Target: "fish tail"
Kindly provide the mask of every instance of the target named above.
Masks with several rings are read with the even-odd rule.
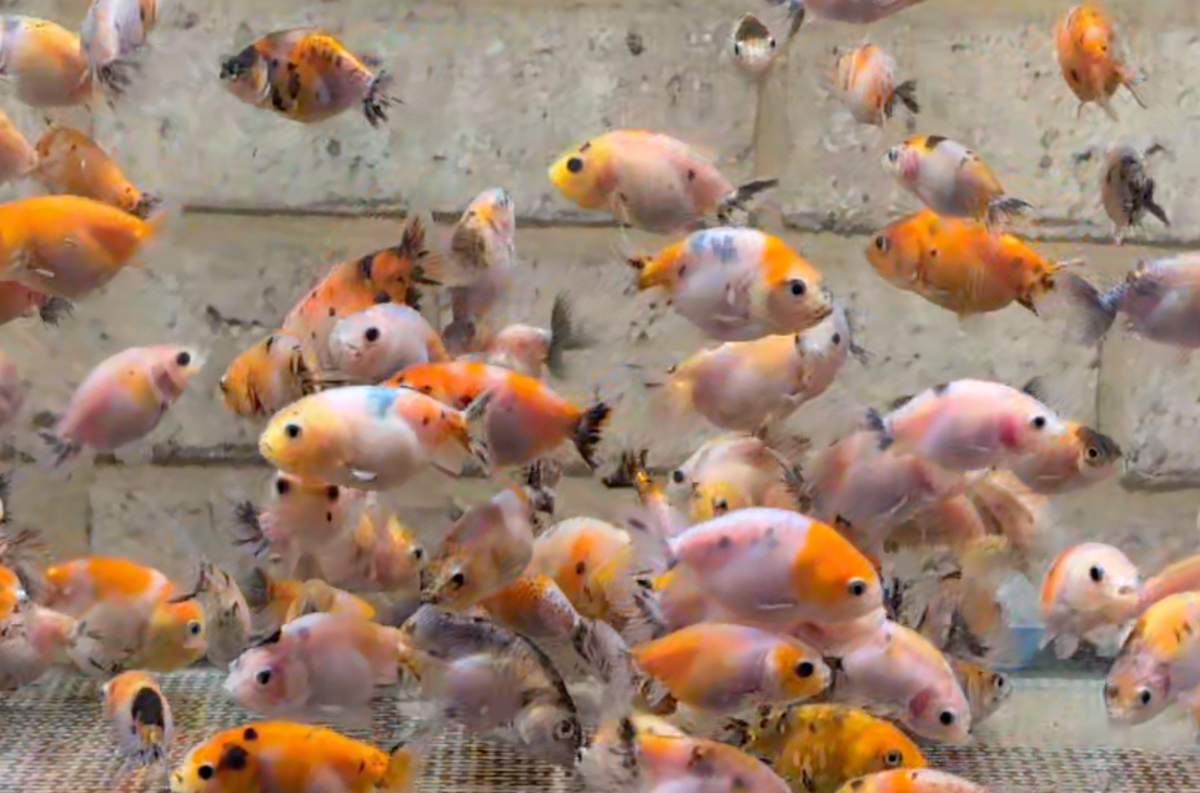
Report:
[[[387,768],[381,780],[375,785],[375,789],[381,793],[406,793],[416,788],[415,784],[423,769],[425,756],[432,744],[432,736],[428,733],[413,741],[402,741],[390,750]]]
[[[39,317],[43,323],[56,327],[61,319],[72,316],[74,309],[73,303],[61,297],[50,297],[38,310]]]
[[[868,409],[865,417],[867,429],[878,436],[878,446],[882,452],[892,446],[895,440],[891,433],[886,420],[876,409]]]
[[[64,440],[59,436],[50,432],[44,431],[39,433],[40,438],[49,446],[54,457],[50,464],[54,468],[58,468],[78,454],[82,448],[81,444]]]
[[[257,558],[264,556],[269,549],[270,544],[261,522],[260,513],[255,504],[248,500],[244,500],[237,503],[234,507],[234,545],[247,547],[248,553]]]
[[[1171,224],[1166,212],[1156,201],[1154,195],[1156,185],[1152,179],[1148,179],[1146,189],[1143,198],[1143,204],[1147,210],[1169,228]]]
[[[729,223],[732,212],[736,210],[745,210],[748,202],[760,193],[778,186],[780,180],[776,178],[756,178],[736,188],[724,197],[716,212],[719,221],[723,224]]]
[[[130,209],[130,213],[143,220],[147,220],[163,203],[163,197],[155,193],[143,192],[135,203]]]
[[[391,74],[386,71],[381,71],[370,82],[363,100],[363,110],[366,118],[373,128],[377,128],[388,120],[387,111],[394,104],[403,104],[400,99],[387,93],[393,82]]]
[[[606,403],[602,401],[596,403],[583,412],[575,425],[572,439],[580,455],[588,466],[594,471],[597,467],[597,462],[595,458],[595,448],[600,441],[603,428],[611,413],[611,407]]]
[[[916,96],[917,80],[914,79],[903,82],[895,88],[894,95],[894,99],[898,99],[908,110],[914,114],[920,113],[920,106]]]
[[[1066,273],[1058,282],[1058,288],[1067,302],[1074,310],[1074,330],[1084,345],[1094,345],[1108,332],[1115,320],[1122,290],[1120,285],[1102,294],[1091,282],[1074,273]]]
[[[443,284],[445,264],[445,258],[431,245],[428,237],[425,217],[420,213],[414,213],[406,222],[398,245],[394,249],[394,253],[400,258],[412,262],[412,279],[414,283],[433,286],[439,286]]]
[[[1025,214],[1035,208],[1033,204],[1023,199],[1005,195],[1001,195],[989,203],[986,214],[986,225],[990,228],[1005,228],[1011,219]]]
[[[533,508],[537,511],[550,515],[554,514],[556,507],[556,489],[561,482],[563,474],[563,466],[553,459],[545,458],[536,461],[526,468],[524,477],[526,490]]]
[[[565,377],[564,352],[586,348],[595,343],[575,325],[572,313],[572,308],[568,293],[562,292],[555,297],[551,313],[550,328],[551,332],[547,364],[551,374],[558,378]]]
[[[1146,82],[1146,76],[1138,70],[1126,66],[1122,66],[1119,71],[1121,82],[1140,107],[1144,109],[1150,109],[1138,87]]]

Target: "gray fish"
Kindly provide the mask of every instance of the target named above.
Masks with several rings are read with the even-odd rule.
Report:
[[[1112,220],[1117,244],[1122,244],[1126,233],[1133,227],[1139,226],[1147,213],[1154,215],[1167,227],[1171,225],[1166,212],[1155,200],[1155,181],[1147,174],[1145,157],[1128,144],[1118,144],[1110,149],[1106,155],[1100,186],[1102,204],[1108,216]],[[1161,151],[1161,147],[1152,147],[1145,156]]]

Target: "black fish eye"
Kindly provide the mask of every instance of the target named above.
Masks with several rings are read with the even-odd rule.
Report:
[[[175,359],[178,366],[184,367],[189,365],[191,361],[191,354],[185,351],[179,353]]]
[[[832,338],[832,342],[835,347],[841,343],[841,337],[840,333],[835,333]]]
[[[1002,675],[996,674],[998,675],[993,675],[992,681],[994,688],[1003,691],[1007,684],[1006,678]]]
[[[956,719],[954,713],[948,710],[940,712],[939,719],[940,723],[945,726],[950,726],[954,724]]]
[[[1086,452],[1087,458],[1090,460],[1094,460],[1099,458],[1100,454],[1099,450],[1094,447],[1089,447]]]
[[[583,170],[584,166],[583,159],[576,157],[572,157],[567,162],[567,169],[570,173],[577,174]]]
[[[198,621],[193,621],[189,623],[188,628],[189,632],[193,635],[199,635],[202,631],[202,626]]]
[[[285,432],[288,437],[292,439],[296,439],[300,436],[302,431],[300,426],[293,423],[285,425]]]
[[[257,683],[263,686],[268,685],[272,677],[271,671],[264,669],[257,673],[255,678]]]
[[[807,287],[804,281],[798,279],[790,282],[789,288],[792,295],[797,296],[802,296],[807,292]]]
[[[338,501],[340,494],[340,490],[338,486],[334,485],[329,485],[326,491],[327,499],[331,501]]]
[[[1043,416],[1037,416],[1032,419],[1032,426],[1036,429],[1042,429],[1046,426],[1047,422],[1046,418]]]
[[[289,493],[291,486],[290,482],[284,479],[278,479],[275,488],[278,495],[282,496]]]
[[[815,666],[809,661],[801,661],[796,667],[796,674],[802,678],[807,678],[812,676],[815,672]]]
[[[465,575],[461,572],[457,572],[450,578],[450,583],[457,588],[460,588],[465,585]]]
[[[897,149],[893,148],[887,152],[887,159],[891,162],[896,162],[898,158],[899,154]]]
[[[901,752],[895,749],[888,751],[884,758],[885,765],[890,768],[898,767],[903,761],[903,756]]]
[[[211,764],[202,764],[197,770],[197,774],[200,779],[205,781],[209,780],[214,776],[215,770]]]
[[[380,336],[380,330],[376,327],[369,327],[364,334],[364,338],[369,342],[374,342],[378,340]]]
[[[1138,698],[1142,706],[1148,706],[1152,700],[1152,692],[1147,688],[1143,688],[1139,690]]]
[[[741,42],[734,42],[734,54],[738,56],[742,55],[742,46]]]
[[[566,740],[574,737],[576,733],[575,723],[570,720],[563,720],[556,724],[554,730],[554,736],[556,740]]]
[[[851,580],[848,585],[848,592],[854,597],[862,597],[867,591],[867,583],[861,579],[856,578]]]
[[[682,484],[685,478],[684,473],[680,470],[675,470],[672,474],[672,479],[674,483],[678,484]]]
[[[883,235],[878,235],[874,241],[875,247],[881,252],[886,252],[889,246],[887,238]]]
[[[1102,568],[1098,566],[1092,566],[1089,571],[1089,575],[1092,581],[1098,583],[1102,581],[1104,577],[1104,572]]]
[[[222,376],[219,381],[218,385],[220,390],[224,393],[226,393],[228,389],[227,378],[226,376]]]

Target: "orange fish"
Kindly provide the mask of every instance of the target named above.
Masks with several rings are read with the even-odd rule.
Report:
[[[161,198],[138,188],[125,176],[120,167],[102,148],[81,131],[66,127],[56,127],[45,133],[36,146],[40,161],[37,175],[47,191],[53,194],[68,194],[96,200],[117,208],[146,220],[161,203]]]
[[[35,171],[38,165],[39,153],[4,112],[0,110],[0,183],[5,183],[25,177]]]
[[[87,103],[92,97],[93,87],[88,60],[79,35],[53,22],[26,16],[4,15],[0,17],[0,76],[14,83],[17,99],[33,107],[62,107]]]
[[[259,341],[232,360],[219,382],[225,406],[242,416],[251,417],[270,415],[285,407],[311,391],[311,375],[306,365],[301,344],[297,339],[281,332],[276,332]]]
[[[596,518],[578,517],[559,522],[536,538],[527,574],[540,574],[552,578],[577,611],[585,617],[617,623],[621,614],[627,613],[630,608],[636,565],[630,536],[624,530]]]
[[[0,281],[0,325],[22,318],[37,316],[47,325],[57,325],[62,318],[70,316],[74,310],[73,304],[67,300],[37,291],[15,281]]]
[[[103,685],[104,717],[110,721],[126,761],[142,766],[158,762],[166,762],[172,735],[173,722],[169,703],[153,677],[143,672],[131,671],[119,675]]]
[[[370,603],[348,592],[333,587],[320,580],[301,581],[285,579],[276,579],[260,568],[255,568],[240,584],[252,613],[252,629],[258,635],[270,635],[287,623],[311,613],[326,613],[352,616],[369,621],[375,618],[375,609]]]
[[[1119,120],[1111,101],[1118,89],[1124,86],[1142,108],[1148,107],[1135,89],[1145,78],[1124,61],[1121,45],[1112,20],[1107,11],[1097,3],[1072,6],[1060,18],[1056,24],[1054,33],[1057,59],[1065,81],[1080,101],[1079,112],[1089,103],[1097,103],[1114,122]]]
[[[896,84],[896,61],[881,48],[875,45],[865,44],[839,55],[836,63],[833,85],[854,118],[860,123],[881,126],[892,116],[898,101],[915,114],[920,110],[916,97],[916,80],[911,80]]]
[[[1138,620],[1106,677],[1105,700],[1110,721],[1121,724],[1140,724],[1154,717],[1175,701],[1194,713],[1200,705],[1200,592],[1185,592],[1166,597],[1149,608]]]

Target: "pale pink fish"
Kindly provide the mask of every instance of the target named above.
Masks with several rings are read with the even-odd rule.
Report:
[[[511,194],[502,188],[489,188],[473,199],[452,232],[449,250],[467,283],[450,289],[453,322],[446,328],[446,337],[458,348],[462,348],[473,339],[482,323],[511,289],[517,264],[515,246],[515,203]]]
[[[826,622],[822,623],[810,621],[800,622],[790,627],[787,633],[798,637],[819,650],[827,657],[837,658],[870,640],[881,635],[891,625],[883,605],[858,619],[841,622]]]
[[[383,303],[339,320],[329,336],[329,349],[334,369],[358,382],[377,383],[387,379],[400,370],[415,364],[447,361],[449,358],[438,333],[419,312],[408,306],[389,303]]]
[[[874,411],[868,413],[868,426],[877,436],[881,450],[918,455],[947,469],[964,472],[994,467],[1002,468],[1028,454],[1040,452],[1066,430],[1066,425],[1052,410],[1027,393],[996,382],[965,379],[939,385],[919,394],[884,416]]]
[[[81,29],[81,42],[88,59],[91,71],[97,81],[117,93],[129,84],[129,79],[122,69],[123,63],[139,48],[145,45],[148,35],[156,26],[159,10],[159,0],[92,0]]]
[[[1078,332],[1085,343],[1092,344],[1100,340],[1111,328],[1118,314],[1126,316],[1131,331],[1147,339],[1189,351],[1200,348],[1200,274],[1200,253],[1190,252],[1155,260],[1141,260],[1123,281],[1102,293],[1091,283],[1077,274],[1067,274],[1061,281],[1067,300],[1078,309]]]
[[[839,669],[833,687],[833,697],[839,701],[891,709],[903,724],[922,737],[944,743],[968,743],[971,724],[970,705],[948,661],[941,651],[917,633],[891,620],[884,627],[864,641],[843,652]]]
[[[200,371],[204,361],[196,350],[173,345],[130,348],[103,361],[88,376],[75,392],[65,414],[51,433],[43,433],[42,437],[53,449],[55,456],[54,465],[60,465],[85,447],[102,452],[112,451],[142,438],[155,429],[168,409],[181,395],[188,382]]]
[[[358,520],[352,519],[346,530],[313,556],[325,578],[342,588],[364,591],[384,592],[389,594],[416,596],[420,589],[424,549],[395,513],[379,505],[372,494],[361,505]]]
[[[1081,638],[1092,638],[1098,631],[1118,629],[1137,615],[1142,592],[1142,577],[1136,566],[1118,548],[1098,543],[1083,543],[1067,550],[1055,559],[1043,580],[1041,592],[1041,607],[1046,626],[1044,645],[1053,642],[1058,657],[1067,658],[1074,654]]]
[[[21,15],[1,15],[0,20],[0,76],[13,83],[17,100],[33,107],[60,107],[84,104],[91,98],[93,89],[87,57],[78,35],[54,22]]]
[[[35,682],[53,667],[72,664],[68,651],[78,624],[75,618],[33,603],[6,620],[0,633],[0,691],[12,691]]]
[[[912,80],[896,85],[896,61],[885,51],[876,45],[864,44],[838,55],[834,77],[834,88],[856,121],[860,123],[881,126],[893,115],[897,101],[901,102],[913,113],[919,112],[919,105],[915,97],[916,81]]]
[[[557,378],[565,376],[564,352],[583,349],[591,345],[592,341],[574,323],[571,307],[567,294],[561,293],[554,298],[549,329],[519,323],[506,326],[488,340],[483,354],[487,363],[508,368],[530,377],[542,379],[544,368]]]
[[[325,717],[369,717],[369,707],[379,687],[401,683],[409,666],[410,650],[398,630],[352,616],[316,613],[303,616],[287,624],[263,643],[248,650],[232,663],[224,687],[239,705],[267,717],[304,720]]]

